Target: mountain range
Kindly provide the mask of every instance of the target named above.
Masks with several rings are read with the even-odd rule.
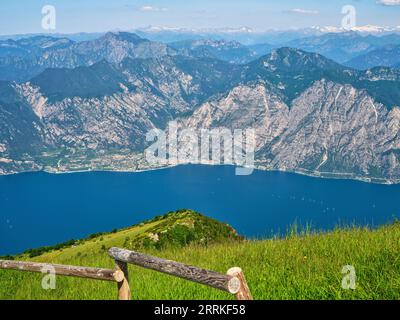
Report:
[[[362,34],[352,31],[348,32],[315,34],[310,32],[289,31],[285,32],[268,33],[269,37],[259,38],[257,43],[249,43],[245,45],[235,40],[234,33],[227,33],[232,36],[230,40],[222,39],[220,35],[212,35],[208,38],[201,34],[194,35],[190,38],[171,37],[171,39],[182,39],[177,41],[167,42],[151,41],[140,37],[136,34],[125,32],[110,32],[99,35],[83,34],[81,38],[89,40],[76,41],[77,35],[68,35],[58,38],[45,35],[41,35],[30,37],[16,37],[8,39],[0,40],[0,80],[23,82],[29,80],[49,68],[75,68],[81,66],[89,66],[104,59],[113,63],[121,62],[125,58],[151,58],[164,56],[183,55],[198,58],[212,58],[238,64],[244,64],[257,59],[280,47],[292,47],[306,51],[319,53],[339,63],[358,69],[366,69],[377,66],[388,66],[395,67],[399,64],[398,57],[398,47],[400,43],[400,34],[390,34],[379,36]]]
[[[384,66],[397,68],[400,67],[400,45],[387,45],[361,55],[356,57],[345,63],[348,66],[359,69],[366,69],[371,68],[375,66]]]
[[[400,70],[388,67],[376,67],[361,71],[342,65],[316,52],[310,52],[291,47],[274,48],[267,45],[261,47],[271,53],[265,54],[233,41],[201,40],[180,41],[169,44],[151,41],[129,33],[108,33],[97,39],[80,42],[64,39],[38,37],[1,42],[0,51],[0,135],[0,174],[37,170],[57,172],[79,170],[138,170],[152,168],[144,159],[143,152],[148,143],[144,140],[146,133],[153,128],[164,129],[171,120],[177,120],[182,128],[225,128],[236,129],[255,128],[257,138],[256,166],[263,169],[283,170],[330,177],[354,178],[380,182],[400,182]],[[326,53],[333,52],[330,48],[331,35],[315,43],[308,39],[299,40],[298,46],[317,47]],[[349,58],[344,47],[341,60]],[[388,38],[381,37],[380,44],[385,44]],[[370,49],[378,44],[371,41]]]
[[[361,35],[356,32],[347,32],[343,33],[329,33],[321,36],[296,39],[287,43],[286,45],[307,51],[319,53],[339,63],[345,63],[347,66],[347,61],[354,59],[359,56],[366,55],[375,50],[378,50],[389,45],[400,45],[400,35],[396,34],[390,34],[377,37],[373,35]],[[356,66],[362,69],[365,69],[376,66],[382,66],[379,61],[375,61],[376,64],[363,65],[361,64]]]
[[[115,63],[122,61],[125,57],[138,58],[158,57],[165,55],[174,55],[174,50],[162,43],[154,42],[141,38],[135,34],[123,32],[115,33],[109,32],[97,39],[79,42],[75,42],[66,38],[56,38],[45,36],[39,36],[31,38],[25,38],[17,40],[10,40],[0,41],[0,80],[26,81],[39,74],[47,68],[73,68],[81,66],[88,66],[105,59],[110,62]]]
[[[273,46],[266,44],[262,44],[249,46],[245,46],[236,41],[215,40],[205,39],[201,39],[199,40],[189,40],[170,43],[169,45],[176,50],[177,50],[178,54],[201,58],[207,57],[221,60],[237,64],[244,64],[254,60],[270,52],[273,48]]]

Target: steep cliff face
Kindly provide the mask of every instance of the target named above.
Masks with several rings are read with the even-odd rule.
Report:
[[[33,111],[29,102],[19,95],[12,83],[0,81],[0,91],[1,95],[0,104],[0,174],[5,173],[39,169],[34,160],[37,150],[42,150],[45,137],[45,129]]]
[[[200,129],[227,128],[232,130],[252,128],[256,130],[256,141],[257,149],[260,149],[282,134],[288,123],[289,117],[289,109],[277,92],[269,84],[258,82],[238,86],[229,91],[226,95],[211,100],[202,105],[188,118],[182,121],[183,126],[190,128]]]
[[[27,99],[40,122],[46,129],[46,136],[45,143],[58,148],[64,148],[68,147],[94,149],[131,147],[134,151],[143,148],[143,134],[156,126],[151,122],[158,117],[171,118],[165,106],[165,101],[151,94],[119,93],[101,98],[84,99],[79,97],[67,98],[50,104],[45,97],[41,94],[38,88],[28,84],[16,86],[19,93]]]
[[[398,180],[400,176],[399,148],[400,144],[400,108],[394,108],[390,111],[384,106],[376,101],[364,90],[359,90],[348,84],[344,85],[323,79],[314,83],[288,106],[279,95],[269,89],[267,84],[257,84],[235,87],[224,97],[209,101],[198,108],[191,117],[182,121],[187,128],[216,128],[225,127],[233,129],[253,128],[256,132],[257,142],[257,163],[262,167],[279,170],[300,171],[312,174],[326,174],[338,176],[377,179]]]
[[[385,177],[389,179],[399,179],[400,175],[399,159],[397,155],[400,141],[399,130],[399,109],[395,108],[390,112],[381,104],[377,102],[363,90],[358,90],[350,85],[343,85],[324,80],[315,83],[293,102],[291,110],[287,129],[271,147],[265,151],[273,156],[270,161],[271,167],[288,170],[302,170],[323,173],[334,173],[338,175],[343,175],[373,178]]]

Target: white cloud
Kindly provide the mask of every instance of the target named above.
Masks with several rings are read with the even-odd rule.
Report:
[[[386,6],[399,6],[400,4],[400,0],[379,0],[378,3]]]
[[[150,5],[146,5],[139,8],[139,10],[143,12],[154,12],[167,11],[167,8],[163,8],[155,7]]]
[[[318,15],[319,13],[319,11],[315,10],[310,10],[298,8],[294,8],[294,9],[287,10],[284,12],[300,14],[311,15]]]

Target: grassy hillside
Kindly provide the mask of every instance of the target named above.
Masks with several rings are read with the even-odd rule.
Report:
[[[240,266],[244,271],[255,299],[400,299],[400,223],[382,227],[377,230],[361,229],[336,230],[329,233],[315,233],[299,234],[295,232],[283,239],[275,239],[260,241],[243,241],[231,227],[200,215],[191,211],[182,210],[132,227],[106,234],[99,234],[60,249],[47,248],[37,251],[30,251],[14,259],[99,267],[114,267],[113,260],[107,256],[107,248],[115,246],[138,250],[158,256],[210,269],[224,273],[231,267]],[[46,291],[41,288],[42,275],[14,271],[0,270],[0,299],[115,299],[117,291],[114,283],[63,277],[57,277],[57,290]],[[204,286],[136,267],[130,266],[130,282],[133,299],[231,299],[230,295]],[[343,275],[341,271],[344,265],[351,265],[355,267],[357,275],[356,290],[343,290],[341,284]]]

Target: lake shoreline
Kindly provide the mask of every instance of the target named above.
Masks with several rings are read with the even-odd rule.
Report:
[[[256,165],[254,170],[270,172],[290,173],[310,177],[323,179],[346,180],[351,180],[370,184],[387,185],[400,185],[400,179],[391,179],[375,178],[353,175],[350,173],[341,173],[319,172],[314,172],[307,170],[303,170],[299,169],[295,170],[275,169],[260,165]],[[0,176],[7,176],[28,173],[42,172],[50,174],[60,175],[64,174],[85,173],[95,172],[136,173],[148,172],[168,169],[181,166],[188,166],[192,165],[205,166],[231,166],[240,167],[230,164],[215,164],[193,163],[186,163],[184,164],[176,164],[157,167],[153,167],[137,169],[86,169],[87,170],[81,169],[66,171],[61,171],[45,169],[37,170],[30,170],[18,172],[5,173],[1,173]]]

